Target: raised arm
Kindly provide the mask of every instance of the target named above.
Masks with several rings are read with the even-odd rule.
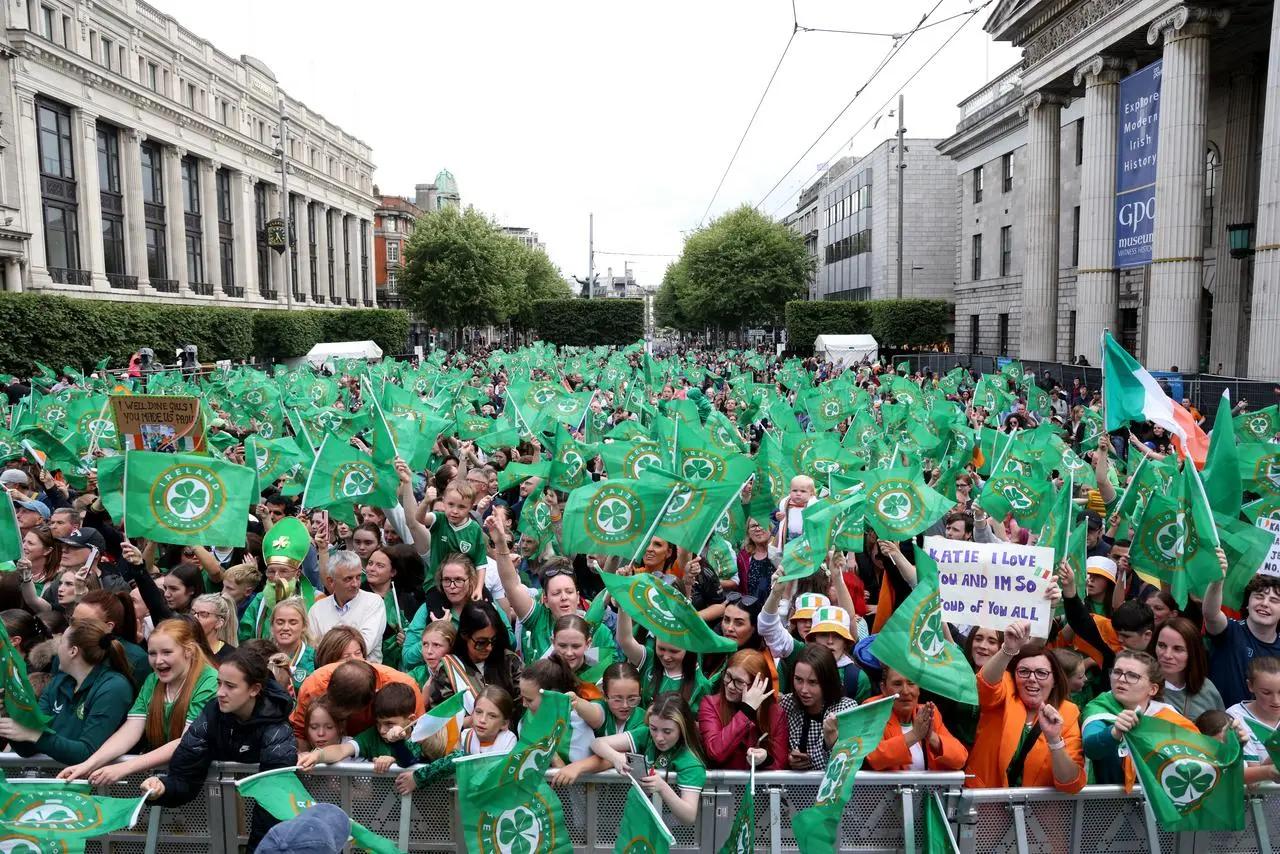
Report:
[[[1203,618],[1206,631],[1209,635],[1218,635],[1225,631],[1228,625],[1227,618],[1222,610],[1223,586],[1227,571],[1227,559],[1224,551],[1220,547],[1216,551],[1223,576],[1206,587],[1202,604]]]
[[[619,607],[616,628],[616,636],[619,647],[628,661],[638,668],[642,665],[646,655],[646,650],[635,638],[632,617],[624,610]]]
[[[422,522],[419,515],[419,506],[412,488],[412,474],[407,464],[401,458],[396,458],[395,464],[399,482],[397,497],[404,514],[406,526],[415,550],[420,556],[430,554],[431,538],[430,531]]]
[[[498,568],[499,577],[508,601],[519,620],[526,620],[533,612],[535,601],[520,579],[511,556],[506,522],[497,512],[486,517],[483,526],[494,544],[493,558]]]

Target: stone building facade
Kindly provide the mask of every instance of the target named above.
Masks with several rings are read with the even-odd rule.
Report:
[[[260,307],[374,305],[372,164],[370,147],[283,91],[268,67],[252,57],[231,58],[142,0],[0,0],[5,29],[0,46],[0,215],[4,289],[116,300],[175,301]],[[292,221],[289,248],[281,253],[268,246],[267,222],[287,216]],[[289,167],[282,183],[281,148]]]

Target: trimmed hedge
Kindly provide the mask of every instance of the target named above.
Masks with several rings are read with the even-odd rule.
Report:
[[[36,361],[56,369],[69,365],[85,371],[107,356],[112,367],[123,367],[132,353],[150,346],[167,363],[180,345],[196,344],[200,360],[207,363],[222,359],[281,358],[304,355],[315,343],[326,340],[375,340],[388,356],[404,353],[408,335],[408,315],[394,310],[301,311],[123,302],[72,298],[52,295],[0,293],[0,372],[29,377]]]
[[[533,305],[534,328],[539,338],[555,345],[570,346],[627,345],[644,338],[645,318],[644,300],[634,299],[600,298],[596,299],[569,299],[536,301]]]
[[[824,334],[871,334],[881,346],[890,348],[928,346],[945,342],[948,334],[947,327],[951,320],[951,304],[944,300],[920,299],[890,299],[858,302],[838,301],[791,301],[786,304],[785,317],[789,346],[797,350],[812,348],[816,336]]]

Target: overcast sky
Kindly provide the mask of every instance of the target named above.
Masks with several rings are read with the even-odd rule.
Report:
[[[263,2],[259,0],[149,0],[228,55],[251,54],[270,67],[285,90],[372,146],[380,192],[407,196],[445,167],[455,174],[463,200],[506,224],[532,227],[565,275],[586,275],[589,212],[595,212],[596,270],[630,264],[643,284],[657,284],[669,259],[641,253],[679,253],[685,235],[699,225],[731,155],[793,29],[792,8],[788,0],[651,0],[640,4],[605,0],[547,0],[543,2],[400,0]],[[711,211],[711,218],[746,201],[779,218],[792,209],[800,187],[812,181],[819,164],[849,154],[863,155],[894,132],[894,118],[870,127],[901,86],[961,24],[964,29],[905,89],[908,135],[944,138],[955,131],[958,102],[1017,61],[1018,50],[992,42],[980,28],[995,7],[968,0],[796,0],[797,19],[802,27],[905,33],[936,5],[928,23],[945,21],[915,33],[808,155],[803,154],[867,80],[892,47],[892,38],[811,32],[798,32],[750,133]]]

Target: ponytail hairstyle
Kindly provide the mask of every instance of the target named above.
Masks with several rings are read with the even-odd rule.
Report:
[[[520,674],[520,679],[535,683],[543,690],[549,690],[564,693],[572,693],[577,689],[579,680],[566,663],[554,653],[547,657],[539,659],[523,668]]]
[[[238,624],[235,620],[236,608],[230,597],[223,593],[211,593],[200,595],[193,600],[192,607],[196,604],[201,604],[211,606],[223,623],[222,628],[216,632],[216,637],[226,645],[233,648],[238,646]]]
[[[19,652],[25,658],[34,646],[53,637],[47,626],[29,612],[21,609],[7,609],[0,613],[0,619],[3,623],[6,631],[11,638],[17,638],[21,641],[17,646]]]
[[[149,747],[154,749],[170,741],[181,738],[186,726],[186,720],[190,707],[191,696],[204,669],[213,665],[196,638],[196,631],[188,620],[168,619],[156,626],[148,639],[148,643],[161,634],[169,638],[186,652],[190,659],[188,668],[170,714],[167,729],[164,720],[164,690],[160,685],[153,694],[147,711],[145,732]]]
[[[110,667],[125,677],[136,692],[137,687],[123,647],[118,638],[113,635],[105,622],[98,620],[73,620],[66,632],[68,645],[78,648],[85,662],[95,667],[106,660]]]
[[[647,712],[645,718],[646,726],[654,718],[674,721],[681,735],[681,743],[691,751],[701,764],[707,764],[702,750],[696,719],[688,703],[676,692],[663,692],[656,697]]]
[[[103,613],[105,621],[111,624],[113,633],[121,638],[131,640],[137,637],[137,621],[132,599],[128,593],[108,591],[104,589],[88,591],[80,600],[80,604],[89,605]]]

